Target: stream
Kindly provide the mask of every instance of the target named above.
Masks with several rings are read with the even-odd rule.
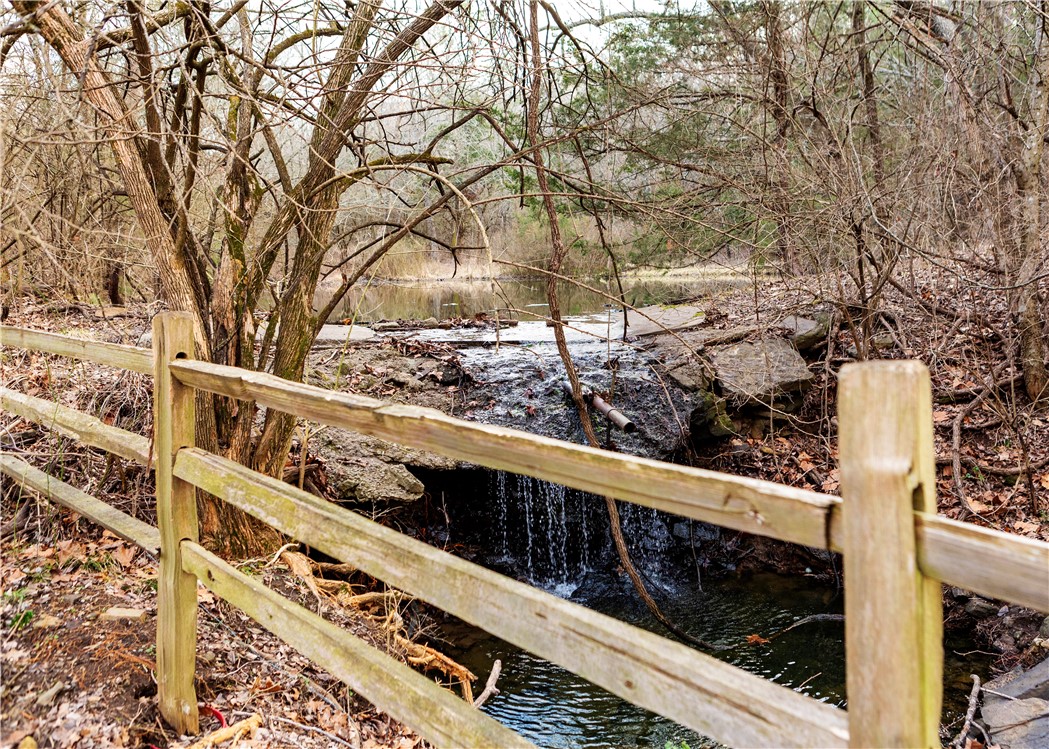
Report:
[[[434,526],[437,542],[471,550],[474,561],[588,607],[658,633],[666,634],[639,600],[627,577],[617,570],[603,499],[526,477],[480,470],[462,472],[435,495],[448,519],[444,527]],[[738,644],[754,633],[767,638],[809,615],[843,613],[843,598],[837,587],[810,575],[792,576],[771,573],[739,574],[733,568],[707,569],[704,546],[721,542],[718,529],[651,510],[621,503],[624,531],[634,560],[663,611],[688,633],[718,644]],[[440,647],[479,676],[479,690],[497,658],[503,662],[498,693],[482,709],[541,747],[653,747],[657,749],[715,747],[719,745],[667,719],[633,705],[559,667],[456,619],[441,624],[437,639]],[[767,643],[746,646],[714,654],[723,660],[819,700],[845,708],[844,625],[841,621],[818,621],[798,627]],[[987,673],[991,656],[968,653],[974,646],[962,637],[946,641],[944,722],[965,713],[971,673]]]

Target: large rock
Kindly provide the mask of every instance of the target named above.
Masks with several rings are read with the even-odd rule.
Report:
[[[329,484],[342,501],[365,503],[399,503],[415,501],[423,496],[426,487],[401,463],[388,463],[372,457],[359,457],[336,462],[329,462],[326,467]]]
[[[833,314],[829,312],[818,312],[811,317],[789,316],[780,321],[779,326],[789,331],[788,338],[799,352],[806,352],[825,344],[828,338],[833,320]]]
[[[1002,749],[1043,749],[1049,745],[1049,701],[1036,698],[1019,700],[997,700],[983,707],[982,715],[994,743]]]
[[[771,338],[752,342],[745,342],[710,349],[709,355],[714,368],[715,377],[728,401],[733,407],[754,406],[767,406],[789,399],[811,387],[814,378],[805,361],[791,343],[781,338]]]
[[[1016,699],[1037,698],[1049,700],[1049,657],[1026,671],[1016,670],[1003,675],[984,686],[1008,698]],[[987,695],[987,701],[1004,698],[997,695]]]
[[[1049,658],[1025,672],[1016,671],[1008,673],[985,685],[982,717],[994,743],[1005,749],[1040,749],[1049,746]]]

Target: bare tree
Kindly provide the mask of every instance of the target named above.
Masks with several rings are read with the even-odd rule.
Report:
[[[170,307],[194,314],[198,355],[215,363],[267,369],[283,377],[301,378],[306,355],[321,323],[313,309],[314,294],[344,192],[366,180],[385,190],[392,169],[433,168],[447,161],[434,153],[443,138],[457,127],[455,108],[430,100],[428,67],[462,66],[445,24],[462,0],[441,0],[415,14],[406,9],[381,10],[379,2],[361,2],[355,6],[269,5],[251,12],[242,1],[222,12],[205,2],[191,2],[154,14],[136,0],[114,10],[88,4],[70,12],[57,3],[14,0],[18,20],[7,28],[6,63],[21,54],[23,65],[43,75],[40,64],[51,65],[46,52],[31,61],[32,47],[12,40],[35,33],[60,57],[88,107],[79,109],[99,130],[93,141],[106,143],[138,232],[159,274],[163,298]],[[294,428],[294,418],[269,410],[260,436],[253,434],[255,406],[201,395],[198,434],[209,446],[271,474],[283,467]],[[241,552],[264,542],[254,524],[219,503],[204,502],[202,528],[216,546]],[[374,124],[394,112],[409,116],[430,107],[446,112],[445,128],[413,147],[374,133]],[[272,308],[262,352],[256,355],[255,315],[265,304]],[[304,134],[305,164],[289,156],[289,131]],[[40,222],[25,216],[24,234],[38,234]]]

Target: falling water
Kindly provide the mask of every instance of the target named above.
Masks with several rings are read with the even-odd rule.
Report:
[[[520,579],[598,611],[662,633],[620,569],[610,536],[604,499],[532,478],[492,471],[484,475],[478,470],[449,505],[451,531],[464,548],[479,549],[476,559],[499,572]],[[631,557],[663,611],[674,621],[697,637],[727,643],[739,642],[752,634],[774,633],[811,614],[841,613],[841,592],[812,578],[775,575],[713,576],[700,589],[690,568],[694,562],[681,546],[693,536],[686,523],[650,509],[621,502],[620,516]],[[488,673],[496,657],[504,663],[498,694],[483,709],[543,747],[675,746],[710,747],[706,740],[668,720],[635,707],[556,666],[463,624],[448,622],[442,632],[446,642],[461,642],[463,649],[450,654],[476,673]],[[802,626],[762,647],[735,649],[720,654],[729,662],[832,705],[844,704],[844,635],[839,622]],[[971,662],[972,643],[960,641],[947,652],[964,652],[959,673],[967,674],[980,669]],[[967,687],[959,687],[952,715],[965,714]]]
[[[504,559],[508,558],[510,553],[508,539],[508,524],[507,515],[508,511],[507,488],[507,473],[500,471],[494,471],[490,474],[489,487],[490,495],[495,497],[498,515],[498,529],[501,542],[499,549],[499,556]]]
[[[605,544],[603,532],[595,537],[594,528],[604,531],[601,522],[593,514],[604,510],[599,498],[555,484],[530,477],[492,471],[488,483],[489,491],[493,494],[494,516],[501,561],[512,566],[517,574],[542,587],[569,592],[591,567],[591,560],[600,556],[599,548]]]

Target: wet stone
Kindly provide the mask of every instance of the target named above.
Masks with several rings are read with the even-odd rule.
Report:
[[[1049,745],[1049,659],[1045,659],[1026,671],[1018,669],[1000,676],[984,685],[983,702],[981,714],[994,743],[1004,749],[1042,749]]]
[[[1049,701],[1042,699],[1033,698],[1021,700],[998,699],[984,705],[982,715],[994,743],[1003,749],[1043,749],[1049,745]]]

